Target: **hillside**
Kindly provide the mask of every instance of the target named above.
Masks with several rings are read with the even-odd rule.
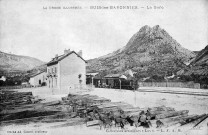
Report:
[[[190,63],[190,65],[195,66],[208,66],[208,44],[206,47],[199,52],[198,53],[194,60]]]
[[[207,89],[208,87],[208,44],[205,48],[198,52],[197,56],[195,57],[187,67],[179,71],[177,74],[180,75],[182,81],[183,80],[187,81],[192,81],[197,82],[201,84],[201,88],[203,88]]]
[[[30,76],[34,74],[36,74],[40,71],[45,71],[45,73],[47,69],[47,65],[45,64],[39,66],[32,68],[32,69],[27,71],[29,77]]]
[[[191,59],[195,57],[195,53],[192,52],[184,48],[174,39],[163,29],[158,25],[151,27],[146,25],[141,28],[137,33],[132,36],[126,45],[122,48],[107,55],[94,59],[88,61],[87,72],[98,71],[105,71],[115,73],[126,71],[127,69],[131,69],[137,72],[141,75],[145,76],[158,75],[163,75],[175,73],[181,69],[185,67],[185,63]]]
[[[208,76],[208,44],[206,47],[199,52],[198,53],[197,55],[186,68],[181,70],[181,71],[178,72],[179,75],[188,75],[188,76],[192,75],[199,76],[202,78],[204,77],[202,76]]]
[[[44,64],[44,62],[39,60],[38,59],[26,56],[23,56],[11,54],[5,53],[0,51],[0,66],[1,72],[21,72],[25,71],[30,70],[33,68]]]

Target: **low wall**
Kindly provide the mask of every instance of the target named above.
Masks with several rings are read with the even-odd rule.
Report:
[[[23,85],[19,85],[17,86],[0,86],[0,90],[14,89],[18,89],[27,88],[31,88],[32,86],[31,85],[27,86]]]
[[[200,89],[200,85],[199,83],[189,82],[138,82],[139,86],[142,87],[174,87],[189,88]]]

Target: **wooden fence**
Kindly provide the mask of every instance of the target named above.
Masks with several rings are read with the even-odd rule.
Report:
[[[174,87],[189,88],[200,89],[200,85],[199,83],[189,82],[139,82],[139,86],[142,87]]]

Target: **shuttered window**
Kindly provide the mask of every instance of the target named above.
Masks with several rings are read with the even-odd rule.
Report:
[[[55,73],[57,73],[57,68],[55,66]]]

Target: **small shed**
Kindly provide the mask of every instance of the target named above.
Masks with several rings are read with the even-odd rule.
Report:
[[[132,89],[137,88],[134,86],[138,83],[136,77],[135,79],[134,74],[136,74],[136,72],[134,72],[131,70],[127,70],[126,72],[115,74],[109,74],[104,77],[106,79],[106,83],[110,88],[123,89]]]
[[[39,86],[46,85],[47,75],[46,77],[46,72],[44,71],[39,71],[39,72],[30,76],[30,80],[29,81],[30,85],[35,86],[33,87]]]
[[[6,77],[5,76],[1,76],[0,80],[4,81],[5,82],[6,81]]]
[[[98,75],[98,72],[94,72],[96,73],[87,73],[86,76],[86,84],[90,84],[94,85],[95,84],[94,81],[95,76]]]
[[[117,88],[121,89],[122,85],[122,81],[123,83],[127,78],[125,75],[121,74],[109,74],[104,77],[106,80],[106,84],[111,88]]]

